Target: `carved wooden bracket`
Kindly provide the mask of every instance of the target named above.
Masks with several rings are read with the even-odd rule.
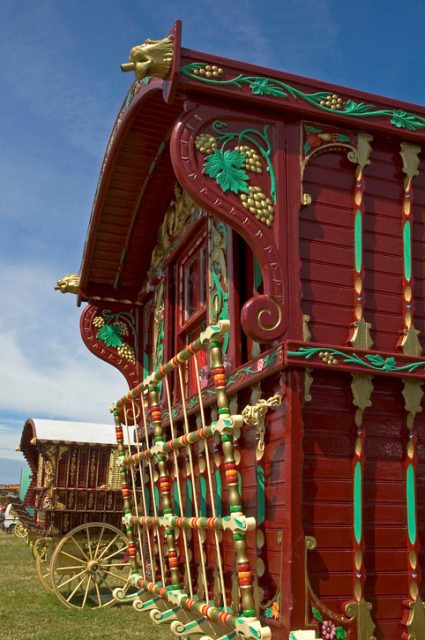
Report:
[[[173,132],[170,144],[171,157],[177,178],[185,191],[200,205],[237,231],[245,240],[254,252],[262,270],[265,295],[246,304],[243,314],[244,327],[255,340],[267,342],[283,337],[287,318],[283,312],[284,293],[283,286],[284,279],[282,260],[278,250],[279,232],[280,185],[284,180],[279,180],[277,123],[250,117],[242,113],[230,112],[191,103],[186,103],[187,114],[180,119]]]
[[[94,355],[117,368],[124,376],[131,389],[139,382],[138,352],[136,323],[136,316],[137,310],[130,307],[117,306],[110,303],[109,305],[100,306],[88,305],[83,311],[80,322],[80,330],[82,338],[86,346]]]

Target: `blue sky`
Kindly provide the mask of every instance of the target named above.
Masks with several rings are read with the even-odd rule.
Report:
[[[119,65],[127,60],[130,48],[150,37],[164,37],[175,18],[183,19],[183,46],[296,73],[417,103],[425,104],[424,59],[425,2],[416,0],[403,4],[386,0],[359,0],[356,4],[334,0],[300,0],[217,2],[166,0],[156,3],[139,0],[20,0],[0,0],[0,150],[0,297],[0,483],[17,481],[23,456],[15,451],[26,416],[104,422],[109,421],[108,405],[123,393],[125,383],[120,374],[87,352],[79,335],[79,313],[73,296],[63,296],[52,290],[58,276],[78,271],[92,202],[102,158],[117,112],[133,78],[120,72]]]

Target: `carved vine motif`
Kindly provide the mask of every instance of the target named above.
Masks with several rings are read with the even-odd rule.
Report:
[[[293,357],[302,358],[306,360],[310,360],[317,356],[324,364],[335,365],[339,363],[339,359],[345,363],[361,366],[372,371],[399,372],[406,372],[411,373],[421,368],[425,368],[425,361],[414,362],[402,366],[397,364],[396,358],[392,356],[384,358],[381,354],[369,354],[365,356],[360,356],[355,353],[346,353],[340,350],[334,349],[330,349],[326,350],[322,347],[301,347],[296,351],[288,351],[288,356]]]
[[[407,129],[413,131],[425,128],[425,118],[416,114],[394,109],[381,109],[373,105],[346,99],[328,90],[311,93],[305,93],[293,86],[279,80],[263,76],[248,76],[244,74],[240,74],[232,78],[226,79],[222,78],[225,72],[219,76],[206,76],[206,64],[199,62],[195,62],[180,68],[181,73],[195,80],[215,85],[230,86],[241,89],[246,85],[254,96],[268,96],[286,100],[291,99],[297,102],[304,102],[322,111],[359,118],[379,117],[388,119],[393,126],[400,129]],[[204,73],[200,72],[204,68]]]
[[[137,342],[137,338],[134,313],[132,310],[127,312],[122,311],[114,313],[107,309],[103,309],[100,315],[96,315],[91,322],[97,330],[96,336],[98,340],[102,342],[109,348],[116,349],[118,355],[133,364],[136,362]],[[134,348],[123,339],[127,338],[131,335],[134,342]]]
[[[203,170],[206,175],[215,180],[223,192],[230,191],[239,196],[243,207],[252,213],[256,218],[269,227],[273,225],[276,200],[276,177],[271,159],[272,148],[268,134],[268,125],[263,126],[263,132],[253,128],[245,129],[239,132],[232,132],[226,131],[228,123],[218,120],[212,124],[212,130],[215,135],[206,132],[198,135],[195,140],[195,145],[198,151],[205,156]],[[261,187],[252,183],[253,178],[252,174],[263,174],[266,170],[269,175],[270,181],[270,197],[264,193]]]
[[[175,247],[181,238],[181,234],[185,228],[195,217],[199,210],[192,199],[183,191],[178,183],[175,184],[175,197],[171,202],[167,210],[162,224],[158,232],[157,243],[152,254],[148,277],[150,279],[157,275],[161,265],[167,256]]]
[[[221,320],[229,320],[228,301],[229,296],[226,255],[227,251],[227,229],[225,223],[209,218],[209,273],[210,281],[209,285],[210,297],[209,303],[210,315],[209,320],[210,324],[216,324]],[[223,345],[223,353],[227,352],[229,336],[226,334]]]

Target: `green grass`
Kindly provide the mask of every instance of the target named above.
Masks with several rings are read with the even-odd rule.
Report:
[[[98,610],[85,609],[81,611],[66,608],[54,596],[45,592],[41,586],[35,573],[34,562],[31,550],[24,541],[0,532],[0,638],[11,640],[90,640],[94,639],[111,640],[119,639],[170,640],[174,637],[169,630],[168,625],[157,626],[150,621],[149,613],[137,613],[131,605],[119,606]]]

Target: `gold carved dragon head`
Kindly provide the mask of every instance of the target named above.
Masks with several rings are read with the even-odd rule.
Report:
[[[69,274],[58,280],[56,284],[55,289],[61,291],[61,293],[69,293],[78,294],[79,284],[80,280],[80,276],[77,274]]]
[[[163,79],[167,79],[170,72],[173,56],[173,36],[170,35],[165,38],[158,40],[147,39],[143,44],[136,46],[130,51],[129,62],[121,65],[121,68],[123,72],[134,71],[138,81],[148,76],[152,76]]]

